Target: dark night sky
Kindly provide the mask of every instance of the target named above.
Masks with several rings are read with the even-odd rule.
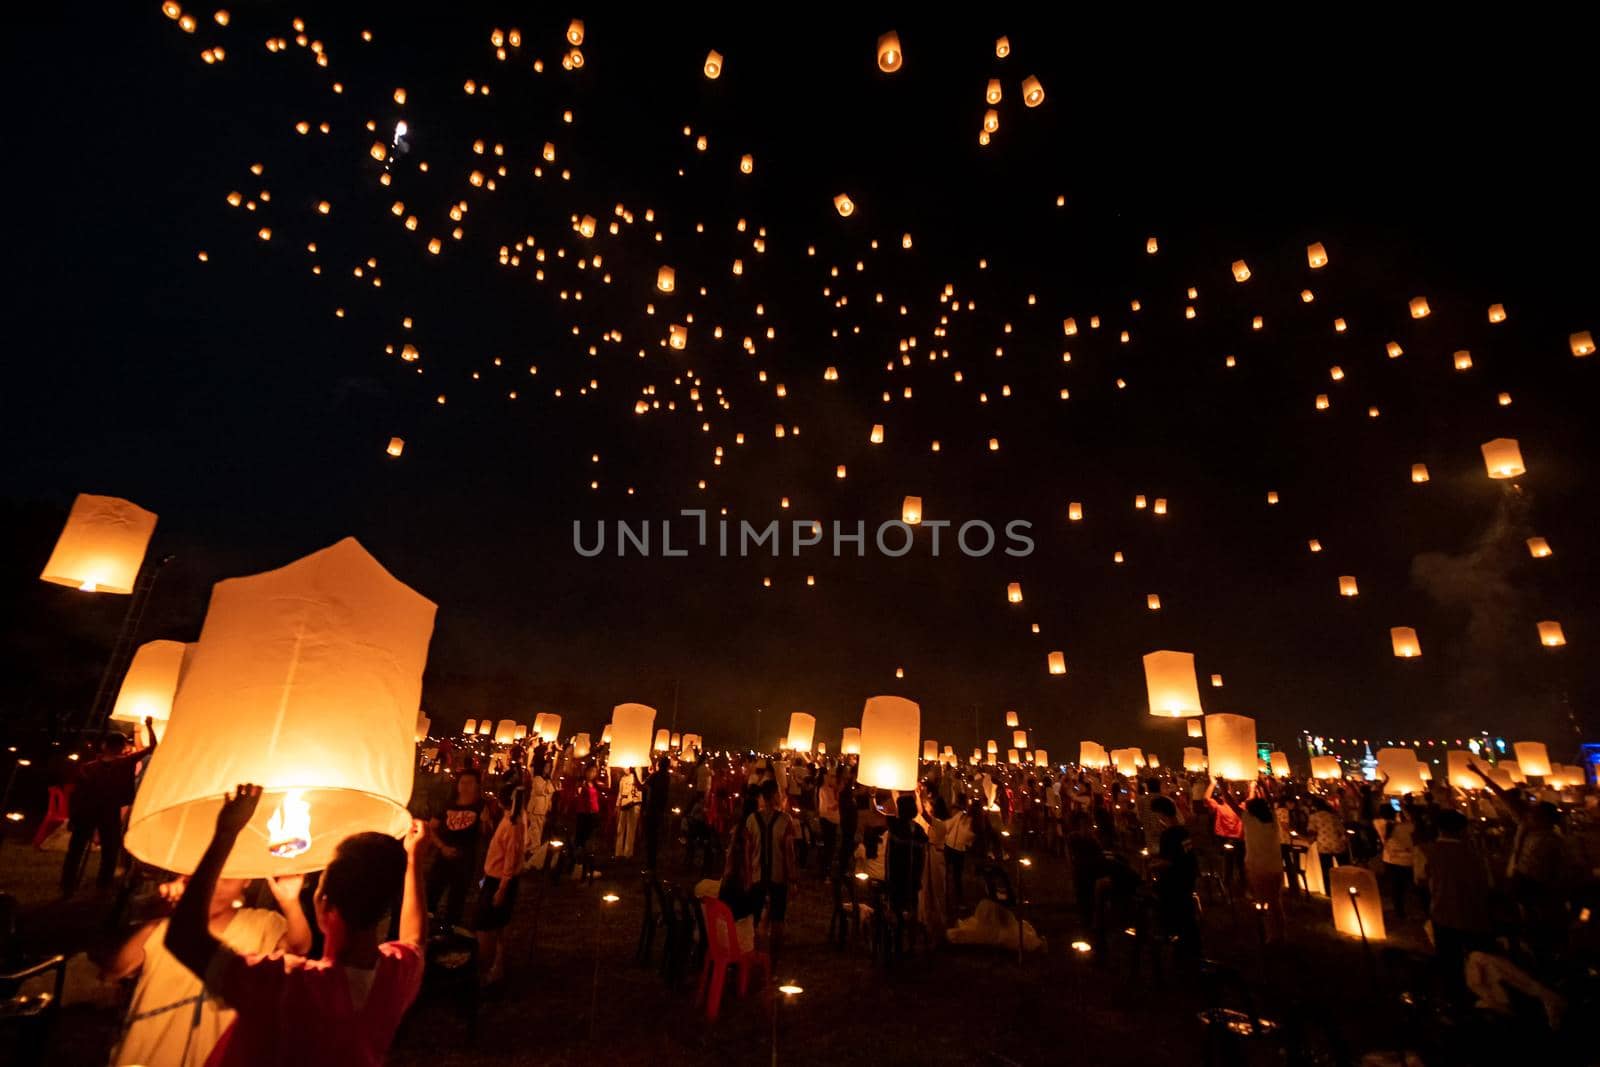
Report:
[[[1296,730],[1408,737],[1486,729],[1567,743],[1557,693],[1586,715],[1600,687],[1585,654],[1600,628],[1593,554],[1596,360],[1570,357],[1567,333],[1600,327],[1590,70],[1570,26],[1494,26],[1235,26],[1194,18],[1060,24],[841,15],[777,25],[586,13],[585,70],[564,75],[555,64],[566,19],[452,6],[450,17],[233,4],[231,26],[184,34],[151,1],[92,22],[74,16],[7,34],[8,274],[4,580],[0,715],[39,718],[86,703],[122,606],[36,581],[74,492],[123,495],[161,514],[153,551],[173,553],[140,636],[194,639],[211,582],[283,564],[349,534],[440,607],[423,699],[438,724],[555,710],[596,729],[621,700],[652,702],[716,743],[751,741],[760,705],[769,742],[791,710],[813,710],[830,745],[871,693],[897,692],[922,702],[926,735],[966,748],[1016,707],[1057,755],[1086,737],[1176,751],[1182,731],[1148,723],[1139,655],[1154,648],[1189,649],[1228,686],[1203,692],[1208,710],[1251,713],[1280,745]],[[571,549],[572,520],[670,518],[680,507],[728,505],[732,517],[883,521],[909,492],[935,517],[1033,520],[1032,558],[582,560]],[[573,269],[572,212],[608,219],[620,199],[637,225],[597,241],[614,284]],[[524,233],[569,252],[543,285],[495,263],[496,248]],[[1529,469],[1519,497],[1485,477],[1477,445],[1495,436],[1519,437]],[[261,47],[298,12],[333,56],[329,70]],[[672,378],[690,368],[733,401],[704,435]],[[365,148],[404,115],[415,147],[384,190]],[[493,194],[467,187],[473,138],[505,143],[510,174]],[[946,281],[979,309],[956,316],[939,365],[925,362]],[[455,198],[469,199],[465,239],[432,258],[421,248]],[[1003,78],[1002,127],[987,149],[975,142],[987,77]],[[893,25],[908,56],[893,78],[875,70],[873,41]],[[654,340],[687,308],[697,315],[689,351],[668,355]],[[527,175],[543,141],[556,141],[571,182]],[[495,63],[488,31],[517,25],[525,39],[513,62]],[[1417,627],[1424,658],[1394,660],[1387,628]],[[1537,647],[1534,620],[1562,620],[1570,646],[1556,655]],[[637,419],[631,404],[650,382],[681,408]],[[1016,82],[1033,72],[1048,89],[1044,107],[1023,110]],[[900,337],[919,338],[914,366],[884,373]],[[382,350],[408,339],[423,351],[422,375]],[[252,216],[223,200],[265,188],[273,199]],[[735,340],[772,325],[779,335],[749,358]],[[1131,507],[1136,492],[1172,502],[1162,521]],[[658,264],[677,266],[679,293],[652,294]],[[411,235],[387,211],[398,198],[425,220]],[[728,56],[720,81],[698,74],[707,47]],[[378,257],[381,291],[350,275],[368,255]],[[592,336],[615,325],[626,342],[584,355]],[[1557,554],[1536,563],[1521,544],[1537,532]],[[334,123],[330,137],[295,135],[298,119]],[[1309,272],[1304,245],[1316,239],[1333,262]],[[1045,674],[1050,649],[1066,650],[1068,677]],[[1356,574],[1362,596],[1338,598],[1336,575]],[[859,209],[842,221],[829,201],[843,190]],[[489,100],[461,92],[468,76],[495,87]],[[208,68],[197,53],[218,42],[229,58]],[[1433,316],[1410,320],[1413,295],[1427,295]],[[1066,501],[1084,502],[1087,521],[1068,527]],[[991,41],[1004,31],[1015,52],[999,63]],[[1411,463],[1427,462],[1431,483],[1411,486]],[[1449,369],[1458,348],[1472,350],[1471,372]],[[778,419],[804,434],[775,442]]]

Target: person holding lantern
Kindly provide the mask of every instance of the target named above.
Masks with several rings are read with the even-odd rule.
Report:
[[[173,913],[166,941],[174,956],[238,1013],[208,1062],[212,1067],[275,1064],[303,1067],[381,1064],[400,1022],[421,988],[426,922],[421,864],[431,838],[422,824],[414,820],[403,844],[375,831],[345,837],[320,879],[314,901],[316,920],[324,935],[323,957],[313,961],[297,955],[241,955],[217,939],[209,930],[209,911],[221,871],[259,804],[261,787],[242,783],[221,805],[212,838]],[[398,885],[403,881],[398,941],[379,941]]]
[[[85,866],[90,843],[98,836],[101,854],[96,886],[101,891],[109,890],[114,881],[122,850],[123,827],[122,808],[134,800],[136,765],[154,749],[156,742],[153,719],[147,716],[144,722],[149,740],[147,747],[127,753],[127,739],[122,733],[111,733],[102,741],[100,754],[82,767],[69,799],[69,843],[61,874],[60,892],[63,898],[70,898],[76,891]]]
[[[630,767],[623,770],[618,780],[616,797],[617,823],[614,855],[618,858],[632,858],[635,850],[642,796],[639,780],[635,770]]]

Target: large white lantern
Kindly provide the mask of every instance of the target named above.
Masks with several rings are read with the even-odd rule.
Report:
[[[1446,758],[1447,783],[1454,788],[1474,790],[1483,788],[1482,778],[1473,770],[1475,756],[1469,750],[1447,750]]]
[[[920,706],[910,700],[893,696],[876,696],[866,700],[862,715],[858,777],[861,784],[872,788],[911,791],[917,784],[920,725]]]
[[[1149,702],[1149,713],[1154,716],[1181,718],[1195,717],[1203,715],[1192,653],[1164,650],[1144,654],[1143,663]]]
[[[263,787],[262,802],[223,868],[222,877],[250,878],[323,869],[340,841],[355,832],[374,831],[400,836],[409,826],[416,718],[435,605],[391,576],[357,541],[349,538],[277,570],[218,583],[172,711],[166,736],[152,757],[130,817],[126,847],[143,862],[175,873],[191,873],[210,840],[224,794],[246,781]]]
[[[1378,774],[1388,776],[1383,788],[1386,795],[1403,795],[1422,792],[1424,788],[1420,767],[1415,751],[1409,748],[1391,747],[1380,749],[1376,755]]]
[[[1345,864],[1332,869],[1328,893],[1331,901],[1334,926],[1340,934],[1361,938],[1370,942],[1384,941],[1386,937],[1381,899],[1375,874],[1363,865]]]
[[[146,717],[153,719],[157,737],[163,737],[190,646],[180,641],[157,640],[144,643],[136,651],[118,693],[110,718],[115,721],[142,723]]]
[[[1269,757],[1269,765],[1273,777],[1286,778],[1290,776],[1291,770],[1287,754],[1281,751],[1273,751]]]
[[[1336,757],[1329,755],[1311,756],[1311,765],[1312,777],[1319,780],[1337,780],[1343,777],[1342,767]]]
[[[1545,744],[1540,742],[1522,741],[1513,744],[1517,762],[1525,775],[1544,778],[1551,774],[1551,765]]]
[[[518,726],[514,719],[501,719],[496,724],[494,734],[494,742],[502,744],[510,744],[515,740]]]
[[[650,766],[656,709],[641,704],[629,703],[616,706],[608,729],[610,733],[610,765],[618,768]]]
[[[1188,772],[1204,772],[1208,766],[1203,748],[1190,746],[1183,749],[1183,769]]]
[[[1107,767],[1110,761],[1106,751],[1101,744],[1086,740],[1080,742],[1079,765],[1084,768],[1099,769]]]
[[[157,520],[156,515],[120,498],[79,493],[71,507],[66,523],[40,576],[43,581],[74,587],[84,591],[128,594],[132,592]]]
[[[843,728],[840,751],[842,755],[859,755],[861,750],[861,729],[856,727]]]
[[[787,735],[788,746],[791,750],[801,752],[810,752],[813,746],[816,720],[810,713],[795,712],[791,714]]]
[[[548,742],[553,742],[559,740],[562,716],[554,713],[543,713],[535,726],[535,731],[541,740]]]
[[[1257,778],[1258,756],[1256,742],[1256,724],[1253,718],[1235,714],[1221,713],[1205,715],[1208,763],[1212,774],[1229,780],[1248,781]]]

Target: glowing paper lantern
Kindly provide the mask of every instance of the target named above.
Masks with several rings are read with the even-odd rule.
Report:
[[[1051,675],[1064,675],[1066,672],[1066,666],[1063,651],[1050,651],[1047,657],[1048,670]]]
[[[1337,780],[1343,777],[1342,767],[1336,757],[1324,755],[1311,757],[1311,770],[1313,778],[1321,780]]]
[[[939,755],[939,747],[937,741],[932,739],[928,739],[923,741],[922,756],[923,760],[928,761],[933,761],[938,759]]]
[[[1204,734],[1203,722],[1201,718],[1196,717],[1188,719],[1186,724],[1187,728],[1187,736],[1190,738],[1202,738]]]
[[[1448,750],[1446,754],[1446,767],[1448,784],[1453,787],[1463,789],[1482,789],[1481,777],[1472,770],[1475,758],[1469,750]]]
[[[562,716],[554,713],[543,713],[535,723],[535,731],[541,740],[551,742],[559,738]]]
[[[1250,780],[1256,778],[1258,758],[1256,742],[1256,724],[1254,718],[1228,713],[1205,715],[1208,765],[1214,775],[1231,780]]]
[[[859,755],[861,750],[861,729],[856,727],[846,727],[842,732],[840,751],[842,755]]]
[[[658,267],[657,287],[660,292],[671,293],[675,291],[675,269],[669,266]]]
[[[1480,445],[1489,477],[1496,480],[1514,478],[1524,474],[1525,470],[1518,443],[1515,439],[1498,438]]]
[[[1079,763],[1083,768],[1100,769],[1109,766],[1110,760],[1103,746],[1098,743],[1090,741],[1082,741],[1080,744]]]
[[[1248,280],[1251,276],[1251,272],[1245,261],[1241,259],[1234,262],[1231,267],[1231,271],[1236,282],[1242,283]]]
[[[653,726],[656,713],[655,709],[641,704],[629,703],[616,706],[613,710],[612,721],[607,728],[610,733],[610,765],[619,768],[648,766],[651,761]]]
[[[1114,749],[1111,754],[1111,763],[1119,774],[1129,777],[1135,776],[1139,767],[1143,766],[1146,762],[1142,752],[1137,747]]]
[[[1307,246],[1307,252],[1308,264],[1311,269],[1319,269],[1328,263],[1328,257],[1322,242],[1314,242]]]
[[[1566,645],[1566,641],[1560,622],[1552,620],[1538,622],[1537,627],[1541,644],[1546,647],[1560,647]]]
[[[920,731],[920,707],[912,701],[893,696],[875,696],[866,701],[862,715],[858,777],[861,784],[877,789],[914,790],[917,782],[917,748]]]
[[[114,720],[142,724],[146,717],[153,719],[158,738],[162,736],[182,674],[189,645],[179,641],[157,640],[144,643],[136,651],[121,684],[110,718]]]
[[[1013,733],[1013,746],[1019,749],[1024,749],[1028,747],[1026,730],[1015,730]]]
[[[611,745],[613,730],[613,723],[608,723],[603,727],[601,741],[601,745]]]
[[[1202,748],[1190,746],[1183,748],[1182,768],[1187,772],[1204,772],[1207,767],[1206,756]]]
[[[719,78],[723,68],[723,55],[714,49],[708,52],[703,65],[703,70],[706,78],[713,80]]]
[[[1409,307],[1411,317],[1415,319],[1420,319],[1428,316],[1432,312],[1425,297],[1415,297],[1410,300]]]
[[[665,752],[669,750],[670,746],[670,729],[662,728],[657,730],[654,737],[652,748],[654,752]],[[786,747],[786,743],[780,742],[779,749]]]
[[[501,744],[508,744],[516,740],[518,725],[513,719],[501,719],[496,724],[494,734],[494,742]]]
[[[838,213],[842,217],[847,217],[851,215],[855,209],[853,202],[847,194],[839,193],[833,199],[833,203]]]
[[[573,745],[573,759],[583,760],[590,755],[592,748],[591,734],[585,732],[581,732],[574,736]]]
[[[488,736],[492,734],[494,724],[491,719],[485,718],[478,722],[478,736]]]
[[[1344,597],[1354,597],[1359,595],[1358,585],[1355,576],[1339,576],[1338,582],[1340,595]]]
[[[431,729],[431,719],[427,714],[419,709],[413,735],[414,742],[420,744],[426,741],[430,735]]]
[[[1569,334],[1569,344],[1573,357],[1584,357],[1595,353],[1595,344],[1593,340],[1591,331],[1582,331]]]
[[[880,69],[886,73],[892,73],[897,71],[901,68],[903,61],[903,54],[897,32],[889,31],[879,37],[877,43],[877,62]]]
[[[1150,715],[1160,717],[1185,718],[1203,715],[1192,653],[1160,650],[1145,654],[1143,661]]]
[[[789,749],[800,752],[809,752],[812,748],[816,721],[814,716],[807,713],[796,712],[791,714],[787,735]]]
[[[323,869],[340,841],[353,832],[376,831],[398,836],[408,828],[420,686],[436,606],[389,575],[354,539],[348,539],[274,571],[216,583],[199,641],[177,694],[165,739],[152,757],[130,817],[126,846],[137,858],[167,871],[191,872],[209,842],[223,795],[244,781],[265,789],[258,814],[244,830],[221,876],[246,878]]]
[[[1402,658],[1415,658],[1421,656],[1420,643],[1414,628],[1408,627],[1393,627],[1390,631],[1394,656]]]
[[[1421,484],[1429,481],[1429,474],[1428,469],[1425,464],[1418,463],[1411,466],[1411,481],[1416,484]]]
[[[1423,791],[1423,783],[1415,750],[1409,748],[1392,747],[1380,749],[1377,754],[1377,770],[1380,775],[1389,775],[1384,787],[1384,794],[1389,795],[1404,795]]]
[[[477,719],[470,718],[465,721],[463,728],[462,733],[467,736],[475,735],[477,730]]]
[[[1273,777],[1289,777],[1291,772],[1287,754],[1280,751],[1270,752],[1269,763]]]
[[[1551,774],[1551,766],[1546,746],[1539,742],[1514,742],[1513,747],[1519,765],[1524,775],[1544,778]]]
[[[398,457],[403,453],[405,441],[399,437],[391,437],[386,448],[386,453],[392,457]]]
[[[1022,80],[1021,87],[1025,107],[1032,108],[1039,106],[1045,98],[1045,93],[1037,76],[1030,75]]]
[[[1332,869],[1328,891],[1331,902],[1334,926],[1338,933],[1372,942],[1386,941],[1382,904],[1375,873],[1363,865],[1345,864]]]
[[[1019,726],[1019,720],[1018,713],[1014,711],[1007,711],[1005,715],[1005,724],[1007,728],[1015,728]]]
[[[74,501],[61,534],[40,576],[46,582],[74,587],[83,591],[128,594],[132,592],[157,518],[155,514],[119,498],[79,493]]]
[[[1007,599],[1009,603],[1021,603],[1023,599],[1022,589],[1020,583],[1012,582],[1007,585]]]

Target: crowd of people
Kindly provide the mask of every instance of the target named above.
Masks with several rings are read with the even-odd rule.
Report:
[[[275,907],[251,907],[246,884],[217,877],[233,841],[254,812],[260,789],[243,784],[221,810],[212,847],[192,876],[161,881],[149,915],[98,955],[106,977],[138,976],[113,1063],[378,1063],[420,986],[430,937],[473,941],[480,982],[492,991],[506,980],[503,934],[516,917],[519,883],[536,872],[582,880],[602,868],[656,872],[664,859],[729,908],[747,940],[780,957],[790,902],[805,886],[855,900],[858,887],[893,937],[885,952],[900,952],[907,934],[937,946],[979,921],[986,901],[1005,900],[1029,856],[1065,858],[1081,936],[1096,938],[1132,926],[1150,929],[1180,962],[1202,957],[1202,901],[1250,902],[1265,946],[1286,941],[1288,900],[1326,890],[1336,866],[1361,865],[1377,874],[1389,923],[1427,939],[1444,997],[1499,1010],[1534,1002],[1559,1026],[1569,984],[1598,960],[1590,907],[1596,889],[1585,834],[1597,804],[1595,791],[1500,786],[1486,776],[1475,791],[1434,782],[1424,793],[1390,796],[1383,780],[1273,777],[1235,783],[1194,773],[929,762],[915,790],[895,793],[859,783],[853,758],[800,755],[660,754],[650,767],[615,768],[551,742],[490,748],[446,741],[423,749],[412,808],[417,821],[403,843],[377,834],[353,835],[319,876],[273,880],[265,889]],[[62,889],[75,889],[89,839],[131,795],[133,767],[145,753],[114,742],[80,770]],[[289,1018],[324,1038],[314,1055],[282,1043]],[[102,836],[102,883],[117,875],[119,835]]]

